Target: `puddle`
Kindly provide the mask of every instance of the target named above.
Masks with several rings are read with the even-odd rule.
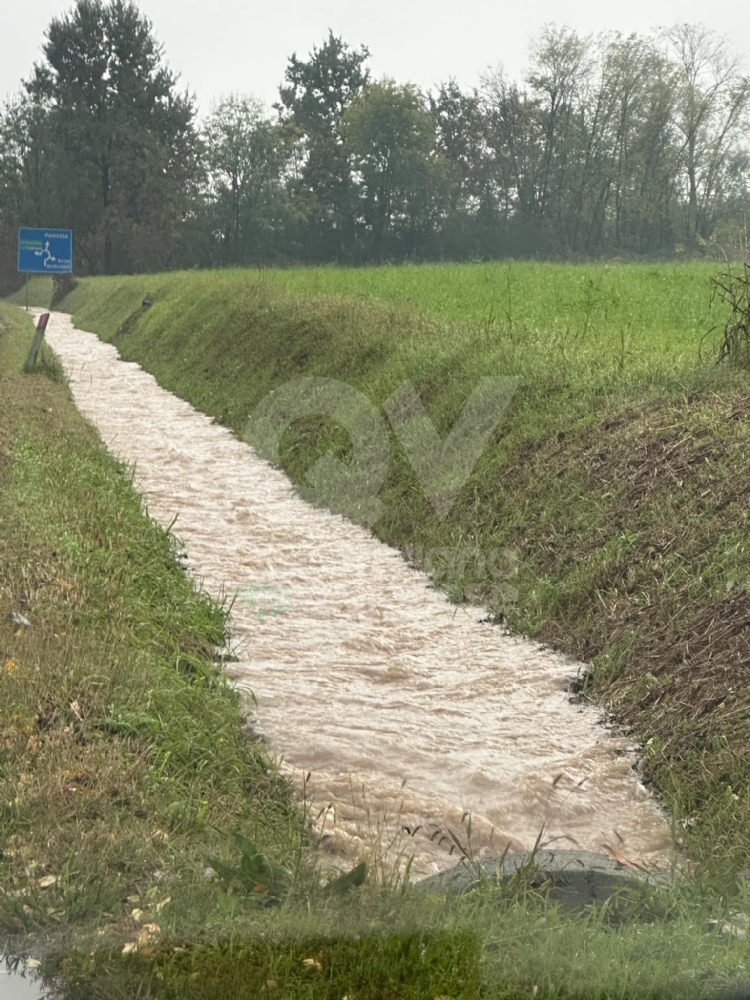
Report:
[[[32,978],[34,974],[32,970],[24,971],[23,966],[14,971],[14,963],[10,963],[10,968],[7,960],[0,956],[0,1000],[42,1000],[50,995],[42,990],[40,984],[34,982]]]
[[[580,665],[482,621],[482,609],[453,606],[395,551],[343,518],[309,506],[295,493],[288,479],[222,427],[161,387],[136,364],[122,362],[115,348],[73,327],[69,316],[54,313],[46,335],[69,375],[78,408],[96,424],[109,450],[136,468],[136,481],[155,520],[174,527],[186,548],[189,569],[214,597],[240,592],[231,619],[240,662],[231,665],[233,680],[256,695],[258,725],[299,785],[313,801],[318,824],[333,855],[353,860],[375,850],[388,862],[414,854],[413,875],[429,874],[453,865],[458,857],[457,841],[478,857],[513,847],[532,847],[543,825],[545,842],[602,851],[608,843],[641,862],[664,860],[672,853],[669,824],[634,772],[634,748],[628,740],[607,738],[597,711],[570,702],[565,683]]]

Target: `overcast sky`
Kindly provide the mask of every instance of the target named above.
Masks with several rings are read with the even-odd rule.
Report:
[[[569,0],[564,5],[552,0],[498,2],[494,0],[364,0],[346,3],[341,0],[290,0],[260,3],[249,0],[141,0],[140,7],[152,22],[172,69],[180,73],[182,84],[196,94],[202,108],[207,109],[213,99],[229,92],[251,93],[270,103],[275,100],[289,54],[305,55],[326,36],[328,27],[354,45],[367,44],[372,54],[370,65],[376,76],[388,75],[403,83],[409,81],[426,88],[452,76],[465,85],[474,85],[482,72],[502,64],[512,77],[520,77],[526,64],[529,41],[546,22],[565,24],[583,33],[612,29],[627,33],[680,22],[698,22],[723,33],[731,25],[731,40],[750,71],[750,1],[732,0],[711,3],[699,0]],[[52,18],[72,6],[72,0],[0,0],[0,99],[13,93],[39,57],[45,29]]]

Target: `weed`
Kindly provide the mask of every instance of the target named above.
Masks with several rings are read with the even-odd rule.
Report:
[[[714,298],[729,308],[730,314],[725,324],[718,352],[718,362],[726,360],[746,369],[750,366],[750,264],[745,263],[740,271],[729,268],[713,279],[712,292]]]

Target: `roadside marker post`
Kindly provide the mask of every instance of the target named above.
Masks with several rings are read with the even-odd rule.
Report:
[[[48,229],[21,227],[18,232],[18,272],[26,274],[26,308],[28,312],[28,275],[33,274],[56,274],[73,273],[73,232],[67,229]]]
[[[50,313],[44,313],[39,318],[36,330],[24,367],[24,373],[27,374],[33,372],[50,317]]]

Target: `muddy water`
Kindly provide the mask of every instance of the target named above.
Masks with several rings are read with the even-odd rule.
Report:
[[[136,467],[136,481],[155,520],[174,527],[186,548],[190,570],[215,597],[239,592],[232,621],[239,661],[231,666],[237,683],[257,696],[257,723],[302,788],[303,778],[327,846],[337,858],[379,854],[389,863],[404,853],[415,855],[413,873],[431,873],[457,862],[456,839],[466,846],[471,816],[471,850],[480,856],[514,846],[531,846],[544,825],[544,839],[598,850],[609,843],[632,858],[664,860],[671,850],[668,823],[633,771],[633,748],[626,739],[608,738],[597,712],[570,703],[565,683],[579,665],[483,622],[483,610],[452,606],[423,575],[362,528],[301,501],[286,478],[225,429],[163,389],[136,364],[122,362],[115,348],[73,328],[69,317],[54,313],[46,336],[66,367],[79,409],[96,424],[110,451]]]

